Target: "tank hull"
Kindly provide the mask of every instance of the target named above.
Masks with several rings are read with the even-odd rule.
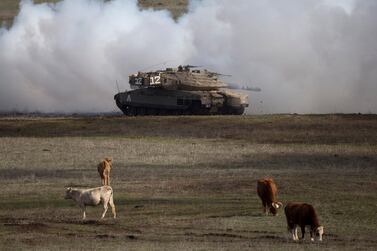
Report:
[[[208,91],[167,90],[159,88],[144,88],[119,93],[114,96],[116,104],[121,111],[127,116],[148,115],[227,115],[239,115],[243,114],[245,109],[249,105],[246,101],[236,99],[239,97],[229,94],[226,90]]]

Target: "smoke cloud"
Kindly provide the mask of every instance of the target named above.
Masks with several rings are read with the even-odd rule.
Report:
[[[139,70],[149,70],[182,64],[197,64],[216,71],[233,76],[226,81],[262,88],[262,93],[249,93],[251,106],[247,113],[377,113],[377,105],[377,0],[347,0],[339,1],[319,0],[291,0],[287,1],[265,0],[215,0],[191,1],[188,12],[175,22],[168,11],[140,10],[136,0],[66,0],[53,4],[33,4],[31,0],[22,0],[20,11],[11,28],[0,28],[0,111],[82,112],[97,112],[118,111],[112,97],[117,92],[116,80],[122,90],[128,87],[128,75]],[[168,63],[150,67],[161,62]]]

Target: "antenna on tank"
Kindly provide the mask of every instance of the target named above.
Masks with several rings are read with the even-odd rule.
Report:
[[[118,84],[118,80],[116,80],[116,85],[118,92],[119,94],[120,92],[119,85]]]
[[[164,66],[169,62],[175,61],[177,60],[167,60],[153,65],[151,65],[140,70],[141,71],[145,71],[161,65],[165,65]]]

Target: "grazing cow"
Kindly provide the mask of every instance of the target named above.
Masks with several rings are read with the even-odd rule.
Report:
[[[285,209],[285,213],[288,227],[288,231],[292,234],[293,240],[299,240],[297,232],[298,227],[301,227],[302,239],[304,239],[305,230],[305,226],[310,226],[311,241],[314,241],[314,235],[319,236],[319,241],[322,241],[322,236],[324,232],[324,227],[320,225],[315,210],[312,205],[304,203],[288,203]]]
[[[262,202],[264,212],[267,216],[268,212],[268,209],[273,216],[277,215],[277,209],[278,209],[284,205],[282,203],[277,201],[276,198],[277,192],[277,188],[274,182],[271,178],[267,178],[269,179],[262,179],[258,180],[257,185],[257,192]]]
[[[101,178],[102,184],[103,186],[108,185],[110,185],[110,174],[112,167],[112,162],[111,158],[106,158],[98,164],[97,169]]]
[[[109,186],[103,186],[95,188],[87,189],[83,189],[67,188],[66,192],[65,199],[73,199],[80,207],[83,211],[83,219],[87,218],[86,217],[86,206],[94,206],[98,205],[102,202],[104,209],[101,219],[103,219],[107,211],[109,204],[112,209],[113,217],[116,218],[116,214],[115,207],[113,199],[113,189]]]

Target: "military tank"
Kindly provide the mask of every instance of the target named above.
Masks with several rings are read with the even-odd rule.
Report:
[[[230,90],[235,88],[223,82],[220,78],[221,74],[204,69],[200,69],[195,66],[187,65],[169,69],[147,72],[139,72],[129,76],[129,83],[132,90],[117,93],[114,97],[117,106],[126,116],[149,115],[224,115],[228,114],[233,115],[240,115],[244,113],[246,107],[248,107],[248,95]]]

